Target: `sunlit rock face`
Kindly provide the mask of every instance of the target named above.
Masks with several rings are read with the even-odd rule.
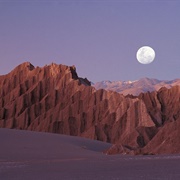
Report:
[[[97,91],[85,77],[85,79],[78,77],[75,66],[69,66],[53,64],[42,67],[35,67],[27,61],[17,67],[7,75],[0,76],[0,127],[5,128],[11,128],[38,131],[50,132],[69,135],[78,136],[114,143],[115,145],[105,152],[109,154],[120,153],[132,154],[161,153],[175,153],[180,152],[180,141],[179,134],[180,128],[179,124],[180,118],[180,86],[175,86],[170,89],[163,88],[158,91],[150,93],[142,93],[138,96],[124,96],[116,92],[108,91],[101,89]]]

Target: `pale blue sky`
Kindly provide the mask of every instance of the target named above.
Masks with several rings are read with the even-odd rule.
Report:
[[[103,80],[135,80],[145,77],[161,79],[171,79],[180,78],[180,1],[168,1],[136,0],[132,1],[118,0],[76,0],[72,1],[50,0],[0,0],[0,74],[6,74],[17,65],[25,61],[29,61],[36,66],[43,66],[52,62],[59,64],[71,65],[75,65],[79,76],[86,77],[91,81],[95,82]],[[154,62],[148,65],[141,65],[136,59],[136,52],[140,47],[145,45],[151,46],[156,51],[156,57]]]

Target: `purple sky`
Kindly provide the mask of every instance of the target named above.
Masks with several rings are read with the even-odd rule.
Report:
[[[126,0],[0,0],[0,74],[7,73],[19,64],[25,61],[29,61],[36,66],[43,66],[52,62],[59,64],[71,65],[75,65],[79,76],[86,77],[91,81],[95,82],[103,80],[135,80],[144,77],[155,78],[165,80],[180,78],[180,1],[164,0],[134,0],[130,1]],[[151,46],[156,51],[156,57],[154,62],[148,65],[141,65],[136,59],[136,52],[140,47],[145,45]]]

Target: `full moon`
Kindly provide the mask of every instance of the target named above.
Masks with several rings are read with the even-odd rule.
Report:
[[[137,52],[136,57],[138,61],[142,64],[149,64],[154,61],[155,56],[155,52],[151,47],[147,46],[144,46],[140,48]]]

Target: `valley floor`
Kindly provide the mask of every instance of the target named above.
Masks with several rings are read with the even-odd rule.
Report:
[[[3,180],[57,180],[88,180],[92,179],[97,180],[139,180],[139,179],[146,180],[152,179],[153,180],[180,180],[180,155],[170,155],[148,156],[111,155],[106,155],[101,152],[109,148],[111,144],[100,142],[78,137],[74,137],[54,134],[25,131],[5,129],[0,129],[0,179]]]

